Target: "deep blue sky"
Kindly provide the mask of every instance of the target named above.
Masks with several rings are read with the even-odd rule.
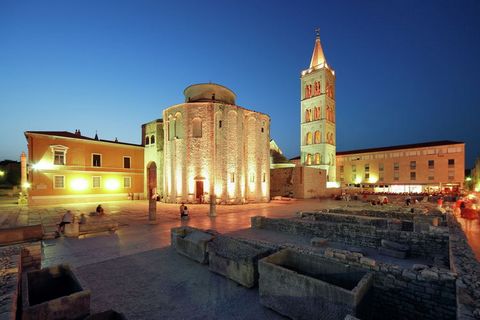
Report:
[[[18,159],[21,151],[26,149],[25,130],[81,130],[84,135],[93,136],[97,129],[100,138],[140,143],[140,124],[160,117],[163,108],[183,101],[183,89],[190,84],[210,81],[222,84],[236,92],[239,105],[269,114],[272,120],[271,135],[290,158],[299,154],[300,71],[308,67],[315,39],[314,28],[321,27],[321,39],[327,60],[337,73],[337,150],[343,150],[449,139],[467,142],[467,168],[480,153],[480,0],[446,1],[331,1],[36,1],[0,0],[0,158]]]

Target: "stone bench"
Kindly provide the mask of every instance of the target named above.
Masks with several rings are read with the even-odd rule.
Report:
[[[270,254],[273,250],[254,244],[248,243],[226,236],[217,236],[207,244],[207,248],[209,259],[209,269],[214,272],[222,275],[248,288],[254,287],[258,282],[258,260]]]
[[[205,265],[208,261],[207,243],[212,240],[216,236],[212,233],[203,231],[202,230],[189,227],[180,227],[176,228],[171,228],[171,246],[175,248],[177,252],[191,259],[201,263]]]
[[[285,249],[259,260],[259,292],[261,304],[293,319],[344,319],[348,314],[357,316],[358,312],[365,304],[365,299],[373,283],[373,274],[357,268],[330,260],[322,256],[302,253],[289,249]]]
[[[10,228],[0,229],[0,245],[18,243],[28,241],[38,240],[42,240],[43,236],[43,232],[42,225],[38,224],[39,225],[22,226]]]
[[[100,232],[111,231],[115,231],[119,228],[119,224],[118,222],[110,221],[100,221],[96,222],[93,222],[79,225],[79,234],[83,234]]]

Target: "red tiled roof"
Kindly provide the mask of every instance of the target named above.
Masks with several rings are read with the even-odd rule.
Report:
[[[129,143],[123,142],[100,139],[96,139],[84,136],[70,132],[66,131],[25,131],[25,137],[29,134],[37,134],[62,137],[77,139],[93,141],[97,141],[101,142],[119,144],[126,145],[143,147],[142,145],[138,144]]]

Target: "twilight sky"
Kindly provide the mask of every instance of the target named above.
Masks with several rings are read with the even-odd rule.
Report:
[[[160,117],[164,107],[183,102],[183,89],[191,84],[210,81],[227,86],[237,94],[238,105],[269,114],[272,120],[271,134],[289,158],[299,154],[300,72],[308,67],[315,40],[314,27],[320,27],[322,44],[328,62],[336,71],[337,151],[448,139],[466,142],[466,168],[471,167],[480,150],[480,0],[440,1],[403,0],[399,1],[372,0],[360,1],[197,1],[193,0],[175,1],[34,1],[0,0],[0,159],[18,159],[22,150],[26,151],[25,130],[80,131],[92,137],[97,129],[100,138],[140,143],[141,124]]]

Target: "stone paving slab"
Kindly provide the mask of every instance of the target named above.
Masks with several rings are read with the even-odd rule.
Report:
[[[162,248],[77,268],[77,274],[85,282],[92,293],[91,298],[91,312],[97,312],[112,309],[123,313],[129,319],[285,319],[269,309],[261,306],[259,302],[258,291],[254,289],[247,289],[221,276],[209,271],[207,266],[201,265],[178,254],[172,248]]]

